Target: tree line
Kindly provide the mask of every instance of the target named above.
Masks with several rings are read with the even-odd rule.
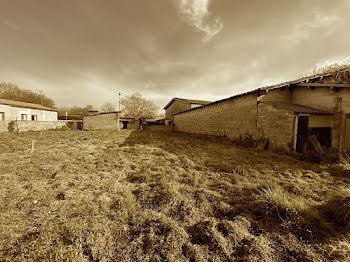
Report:
[[[48,97],[40,91],[36,92],[35,92],[31,90],[20,88],[15,84],[7,82],[0,82],[0,98],[5,99],[18,101],[30,103],[40,104],[47,107],[54,108],[55,108],[55,104],[54,100]]]
[[[88,114],[92,111],[109,112],[117,111],[116,105],[110,102],[106,102],[97,109],[93,105],[79,106],[75,106],[57,107],[53,99],[50,98],[40,91],[36,92],[26,89],[20,88],[15,84],[7,82],[0,82],[0,98],[5,99],[18,101],[43,105],[44,106],[57,109],[58,113],[60,119],[65,119],[67,114],[69,119],[82,119],[83,116]],[[157,116],[158,107],[152,100],[145,98],[139,93],[135,93],[131,95],[123,97],[120,102],[122,107],[121,114],[123,116],[139,119],[143,117],[152,118]]]

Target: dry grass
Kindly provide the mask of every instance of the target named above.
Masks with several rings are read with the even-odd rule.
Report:
[[[122,132],[95,132],[63,131],[39,133],[1,134],[0,143],[0,261],[267,261],[346,261],[350,254],[350,240],[348,230],[347,196],[333,192],[346,192],[349,180],[346,163],[331,166],[308,163],[285,156],[252,149],[241,148],[222,138],[203,137],[182,134],[145,131],[133,132],[126,130]],[[32,140],[36,140],[35,149],[32,153]],[[339,215],[343,215],[343,220],[337,221]]]

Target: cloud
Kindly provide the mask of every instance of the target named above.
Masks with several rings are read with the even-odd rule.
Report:
[[[220,17],[213,17],[209,11],[208,8],[210,0],[179,0],[178,8],[178,12],[179,16],[185,20],[188,24],[192,26],[197,30],[206,34],[202,41],[209,41],[222,30],[223,26],[222,21]]]
[[[18,31],[21,30],[21,27],[16,24],[9,21],[3,21],[3,24],[7,26],[9,28],[14,31]]]
[[[287,41],[291,44],[298,44],[301,42],[310,38],[310,34],[318,29],[324,30],[322,35],[326,36],[330,35],[336,28],[336,23],[342,20],[339,16],[330,14],[331,15],[322,14],[315,12],[313,12],[311,20],[295,24],[293,30],[287,34],[281,36],[281,39]]]

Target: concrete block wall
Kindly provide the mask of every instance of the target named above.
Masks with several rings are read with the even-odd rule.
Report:
[[[240,135],[243,136],[250,133],[253,137],[257,137],[257,130],[256,126],[257,116],[256,112],[257,110],[257,94],[253,93],[253,94],[243,96],[202,107],[182,113],[174,115],[175,131],[200,134],[222,136],[226,136],[230,138],[238,138]]]
[[[182,101],[176,100],[166,109],[165,113],[165,117],[173,120],[173,113],[176,113],[188,110],[189,109],[191,109],[191,105],[188,103]]]
[[[284,103],[291,103],[292,99],[292,94],[291,90],[287,87],[284,88],[271,90],[269,90],[267,94],[263,96],[261,96],[261,102],[265,102]]]
[[[84,117],[83,122],[84,130],[117,130],[123,127],[118,122],[118,114],[98,114],[100,115],[86,116]]]
[[[295,116],[293,112],[283,109],[264,103],[259,103],[258,110],[258,127],[259,137],[269,139],[269,147],[272,149],[283,149],[289,152],[293,147],[295,143]]]

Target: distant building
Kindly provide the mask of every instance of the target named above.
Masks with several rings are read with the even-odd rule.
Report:
[[[17,120],[18,121],[57,121],[57,110],[37,104],[22,102],[4,99],[0,99],[0,121],[13,121]]]
[[[116,112],[94,112],[90,114],[83,117],[83,122],[84,130],[110,130],[131,129],[138,129],[139,127],[139,121],[134,119],[134,118],[125,117],[121,117],[119,111],[114,111]]]
[[[170,125],[172,121],[172,120],[167,118],[163,118],[161,119],[157,119],[153,121],[153,124],[156,125]]]
[[[165,119],[172,120],[174,119],[173,114],[181,112],[198,107],[212,103],[211,101],[197,100],[190,99],[178,98],[174,97],[164,108],[165,112]]]

